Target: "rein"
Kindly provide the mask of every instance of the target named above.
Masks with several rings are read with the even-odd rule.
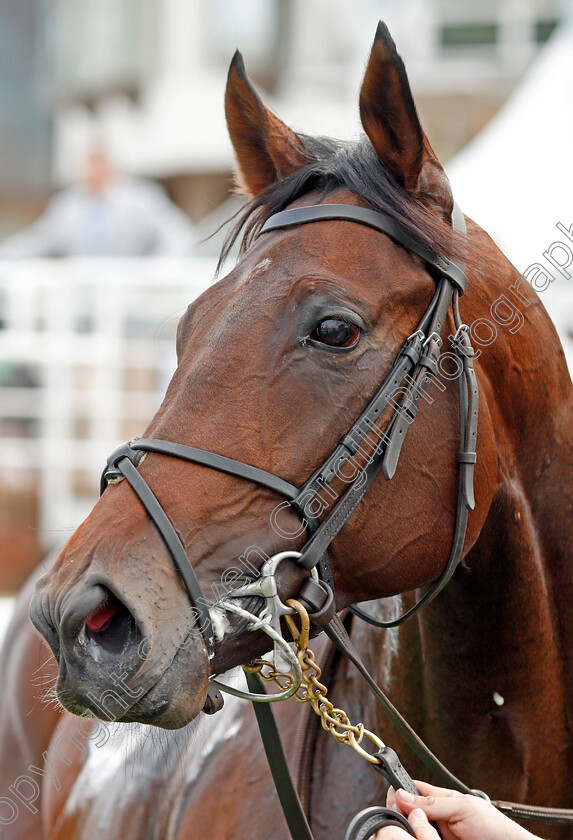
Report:
[[[346,221],[376,229],[421,258],[436,283],[436,291],[416,330],[402,343],[390,371],[366,407],[329,456],[299,488],[257,467],[205,450],[166,440],[136,438],[112,452],[100,481],[102,494],[109,483],[127,479],[157,528],[185,584],[194,616],[210,659],[214,656],[215,636],[210,609],[216,607],[235,613],[250,622],[249,630],[261,630],[272,638],[274,674],[283,678],[280,694],[267,694],[257,674],[247,674],[248,692],[232,689],[211,678],[205,711],[211,714],[223,706],[217,688],[253,700],[265,748],[285,817],[294,840],[312,840],[312,834],[292,781],[270,704],[296,693],[305,675],[299,661],[281,634],[281,618],[294,612],[279,597],[275,573],[279,563],[288,557],[312,574],[302,586],[298,599],[318,627],[323,630],[338,649],[354,663],[387,716],[428,769],[446,785],[466,793],[485,795],[470,789],[448,771],[400,715],[365,668],[335,610],[332,577],[327,551],[381,470],[388,481],[395,474],[404,438],[417,413],[428,384],[438,371],[443,327],[451,306],[456,332],[449,339],[458,363],[460,439],[457,509],[450,553],[443,571],[411,609],[393,621],[378,622],[354,605],[350,609],[355,615],[380,628],[400,625],[436,597],[449,581],[461,560],[469,510],[474,509],[473,474],[475,464],[478,409],[478,388],[472,360],[474,352],[459,312],[459,298],[468,283],[462,266],[424,249],[386,214],[353,205],[325,204],[285,210],[268,218],[258,236],[299,225],[330,220]],[[234,590],[214,606],[207,602],[176,530],[137,467],[147,451],[192,462],[242,478],[279,494],[300,517],[309,537],[300,552],[283,552],[266,560],[258,579]],[[370,739],[382,747],[374,755],[362,751],[391,784],[418,792],[395,753],[374,736]],[[395,813],[379,807],[357,815],[349,827],[346,840],[365,840],[382,825],[397,824],[409,831]],[[573,811],[494,802],[498,808],[516,817],[555,823],[573,823]],[[342,493],[337,496],[329,512],[321,521],[311,506],[319,491],[341,476],[348,465],[357,473]],[[239,607],[233,600],[254,595],[265,598],[265,607],[258,617]],[[382,413],[392,403],[395,408],[384,431],[377,426]],[[452,221],[457,230],[465,234],[464,217],[455,206]]]

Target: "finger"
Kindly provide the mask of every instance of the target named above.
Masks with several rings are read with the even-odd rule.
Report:
[[[398,808],[410,812],[417,807],[422,807],[427,814],[427,807],[440,800],[447,803],[446,807],[450,809],[457,809],[460,803],[465,797],[461,794],[458,796],[450,796],[438,794],[422,795],[416,796],[402,789],[398,789],[395,795]]]
[[[388,826],[379,830],[374,836],[375,840],[406,840],[410,835],[402,828],[395,826]]]
[[[393,810],[404,816],[407,816],[406,812],[400,807],[400,803],[397,801],[395,788],[389,787],[387,794],[386,805]]]
[[[409,821],[415,833],[416,840],[440,840],[439,834],[433,826],[431,826],[425,813],[420,809],[415,809],[409,816]]]
[[[416,809],[422,809],[430,820],[445,820],[460,819],[476,813],[481,807],[481,801],[472,796],[461,795],[457,796],[415,796],[403,790],[397,790],[396,795],[399,808],[409,814]]]
[[[386,806],[395,809],[396,799],[396,791],[391,785],[388,789],[386,799]]]
[[[422,795],[429,796],[431,795],[445,797],[460,797],[464,795],[460,792],[454,790],[431,785],[425,782],[416,780],[415,784]]]

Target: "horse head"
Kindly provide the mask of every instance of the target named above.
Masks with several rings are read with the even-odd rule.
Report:
[[[360,93],[360,113],[365,136],[353,145],[296,134],[264,106],[248,79],[238,53],[231,64],[226,93],[227,122],[237,158],[239,183],[252,197],[238,223],[244,227],[241,256],[232,271],[197,299],[180,320],[177,337],[178,365],[163,402],[144,436],[202,449],[252,465],[299,488],[337,445],[388,373],[400,347],[416,328],[435,295],[436,282],[419,256],[373,228],[338,218],[260,232],[263,222],[285,209],[334,204],[384,211],[421,248],[451,259],[465,255],[469,282],[462,306],[475,313],[485,306],[484,279],[472,256],[487,238],[472,224],[467,243],[451,226],[453,200],[448,181],[421,128],[403,66],[386,28],[379,26]],[[216,641],[210,658],[187,591],[156,528],[128,482],[117,475],[39,583],[31,608],[31,619],[50,644],[59,663],[59,699],[72,712],[178,728],[194,718],[204,706],[210,673],[222,673],[269,648],[265,634],[249,633],[243,620],[212,610]],[[418,588],[438,578],[448,559],[457,508],[459,431],[458,382],[445,373],[422,399],[418,419],[409,430],[393,480],[379,476],[332,543],[329,553],[338,607]],[[175,529],[211,607],[230,583],[257,571],[267,556],[302,548],[308,538],[299,515],[272,489],[204,465],[148,451],[136,464]],[[481,411],[475,479],[476,503],[465,537],[464,554],[474,545],[488,512],[496,482],[497,462],[491,416]],[[278,584],[282,600],[297,593],[307,573],[290,561],[278,568]],[[344,487],[342,476],[312,499],[318,522]],[[456,329],[449,314],[443,338]],[[381,422],[394,410],[388,405]]]

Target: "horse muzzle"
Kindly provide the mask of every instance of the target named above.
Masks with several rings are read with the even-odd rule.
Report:
[[[207,687],[208,663],[198,631],[190,631],[192,644],[174,646],[171,652],[166,650],[162,633],[152,629],[122,600],[101,582],[81,586],[67,593],[61,604],[41,585],[33,597],[30,609],[31,620],[50,646],[58,663],[57,697],[65,709],[76,714],[90,713],[103,720],[136,721],[170,728],[183,725],[195,717],[204,704]]]
[[[143,633],[133,613],[126,604],[106,587],[100,584],[91,584],[69,592],[60,604],[44,590],[39,589],[33,597],[30,608],[30,619],[49,644],[58,663],[60,672],[59,693],[65,706],[70,707],[68,701],[73,697],[73,706],[77,706],[75,696],[85,698],[85,707],[90,708],[90,689],[97,690],[100,685],[112,685],[120,680],[127,684],[142,666],[141,648]],[[122,702],[118,706],[125,709],[129,705]]]

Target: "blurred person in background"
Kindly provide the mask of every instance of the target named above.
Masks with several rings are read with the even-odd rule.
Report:
[[[193,228],[187,216],[169,198],[163,188],[154,182],[122,176],[116,173],[105,150],[100,145],[91,147],[86,157],[79,182],[55,194],[38,220],[23,230],[0,242],[0,259],[12,259],[50,257],[113,257],[182,256],[190,254],[193,244]]]

